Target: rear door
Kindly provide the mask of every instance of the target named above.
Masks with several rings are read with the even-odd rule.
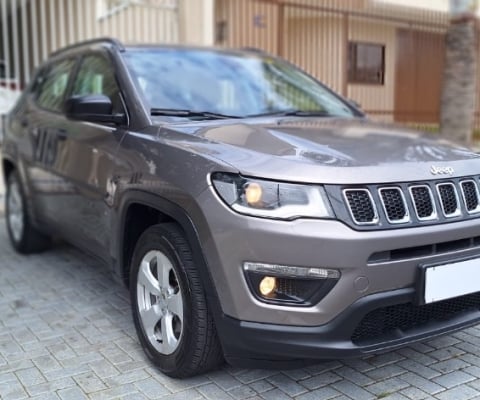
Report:
[[[29,152],[23,158],[25,162],[31,189],[38,218],[56,230],[61,229],[63,219],[69,212],[63,208],[58,209],[58,204],[63,204],[62,198],[71,195],[72,188],[66,179],[59,172],[62,162],[62,156],[64,152],[66,133],[69,123],[63,113],[63,106],[65,97],[76,63],[76,57],[59,60],[47,65],[39,75],[34,85],[34,89],[26,101],[27,105],[18,117],[18,121],[25,133],[24,137],[28,138],[28,145],[19,146],[19,150]]]

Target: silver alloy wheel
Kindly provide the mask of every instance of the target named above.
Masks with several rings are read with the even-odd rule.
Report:
[[[166,355],[172,354],[179,345],[183,331],[183,300],[179,280],[170,259],[162,251],[154,250],[147,253],[142,259],[137,276],[137,305],[142,326],[146,336],[153,347],[160,353]]]
[[[23,235],[24,227],[24,206],[20,190],[19,183],[15,180],[11,180],[9,187],[7,201],[7,206],[8,214],[7,216],[11,233],[15,242],[19,243]]]

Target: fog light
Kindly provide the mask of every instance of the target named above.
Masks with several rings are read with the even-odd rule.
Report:
[[[316,267],[303,267],[253,262],[244,262],[243,266],[247,283],[252,293],[259,300],[267,303],[304,306],[310,306],[317,303],[327,295],[333,288],[340,278],[340,270]]]
[[[275,277],[266,276],[260,281],[259,288],[260,293],[264,296],[267,297],[271,296],[274,293],[277,286],[277,281]]]

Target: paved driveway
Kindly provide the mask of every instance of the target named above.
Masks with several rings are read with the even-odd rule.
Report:
[[[15,254],[7,243],[4,221],[0,218],[0,400],[29,398],[44,399],[108,399],[112,398],[137,399],[265,399],[280,400],[293,398],[298,400],[317,399],[419,399],[430,398],[454,400],[480,398],[480,328],[474,328],[432,341],[385,354],[347,362],[327,362],[308,368],[290,371],[244,370],[224,366],[221,370],[191,379],[180,381],[167,378],[150,365],[143,355],[136,338],[130,315],[128,294],[122,285],[113,282],[105,268],[87,256],[66,245],[61,245],[39,256],[22,257]]]

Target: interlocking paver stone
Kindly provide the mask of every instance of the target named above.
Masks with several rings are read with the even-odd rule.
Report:
[[[478,396],[478,392],[474,389],[466,385],[462,385],[445,391],[441,393],[436,397],[441,400],[467,400],[472,399]]]
[[[302,385],[309,389],[313,390],[323,386],[325,386],[338,381],[342,379],[339,375],[329,371],[312,377],[302,381]]]
[[[432,397],[428,394],[421,390],[415,387],[411,386],[402,390],[401,389],[401,393],[409,399],[414,400],[422,400],[430,398],[431,399]]]
[[[434,379],[435,382],[448,389],[475,380],[473,376],[461,371],[453,371],[453,372],[440,376]]]
[[[248,399],[252,397],[256,396],[257,393],[250,387],[247,385],[242,385],[244,386],[237,387],[228,392],[235,399],[241,400]]]
[[[326,387],[318,389],[315,390],[297,397],[297,400],[315,400],[322,399],[326,400],[335,398],[339,399],[338,398],[340,394],[339,392],[329,387]]]
[[[139,381],[135,383],[136,388],[145,395],[148,399],[156,399],[160,397],[171,393],[163,385],[153,378],[151,377],[146,379]]]
[[[242,385],[242,383],[237,379],[228,373],[224,371],[214,371],[216,372],[209,373],[208,376],[214,383],[224,390],[228,391],[234,388]]]
[[[474,327],[443,337],[410,346],[380,355],[342,361],[333,360],[290,371],[233,368],[226,365],[218,370],[191,379],[179,380],[169,378],[160,373],[145,357],[137,340],[131,317],[127,290],[113,279],[108,270],[96,261],[67,245],[61,244],[42,254],[26,257],[15,254],[10,247],[6,236],[4,220],[0,218],[0,399],[77,400],[117,399],[134,400],[156,399],[169,400],[219,400],[223,399],[274,400],[355,400],[370,399],[411,400],[438,399],[455,400],[480,398],[480,328]]]
[[[24,386],[29,386],[45,382],[45,379],[40,372],[36,367],[25,369],[16,372],[16,374],[19,380],[22,384]]]
[[[400,376],[399,378],[410,384],[410,385],[419,389],[429,394],[435,394],[443,390],[443,387],[429,380],[417,375],[413,373],[408,373]]]
[[[83,393],[81,389],[77,388],[70,388],[68,389],[58,390],[58,394],[62,400],[82,400],[87,399],[86,395]]]
[[[291,399],[291,397],[287,395],[279,389],[274,389],[261,394],[262,398],[266,400],[287,400]]]
[[[368,400],[373,399],[377,397],[368,392],[360,386],[357,385],[347,380],[343,380],[332,385],[335,389],[352,398],[356,400]]]
[[[267,379],[271,384],[277,387],[284,392],[289,395],[293,397],[303,393],[307,391],[305,387],[297,383],[292,379],[288,377],[284,374],[278,374],[273,376],[272,376]]]
[[[413,359],[407,359],[399,362],[398,365],[409,371],[426,379],[431,379],[441,374],[440,372],[429,367],[419,363]]]
[[[262,380],[256,381],[250,384],[249,386],[256,392],[260,394],[268,391],[273,389],[274,388],[272,384],[266,380]]]
[[[73,379],[69,378],[64,378],[58,380],[46,382],[36,385],[27,387],[26,389],[30,396],[39,396],[58,391],[66,388],[75,387],[77,384]]]

